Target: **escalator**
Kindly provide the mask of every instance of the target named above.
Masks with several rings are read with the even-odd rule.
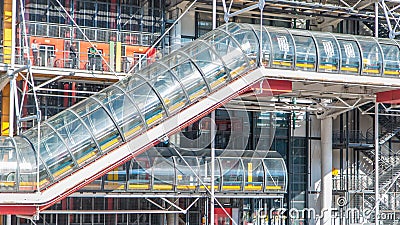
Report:
[[[352,36],[342,36],[323,33],[264,27],[261,33],[259,26],[229,23],[204,35],[198,39],[145,68],[47,120],[40,124],[40,131],[35,127],[14,138],[4,137],[0,139],[0,214],[9,214],[32,215],[52,205],[160,142],[164,142],[171,135],[178,132],[234,98],[250,90],[253,84],[267,79],[271,71],[263,67],[269,67],[280,71],[297,70],[336,74],[375,76],[399,76],[400,70],[393,62],[399,62],[400,48],[388,40],[380,44],[374,39],[362,38],[358,41]],[[388,49],[395,54],[388,54],[383,57],[382,49]],[[259,45],[259,36],[262,32],[262,46]],[[268,90],[265,80],[262,89]],[[344,54],[351,50],[351,54]]]

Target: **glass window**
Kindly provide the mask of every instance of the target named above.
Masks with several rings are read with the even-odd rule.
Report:
[[[11,138],[4,137],[0,137],[0,158],[1,162],[0,167],[0,192],[15,191],[17,190],[17,172],[18,168],[21,172],[21,166],[18,160],[17,153],[15,148],[12,142]]]
[[[175,159],[176,167],[176,175],[177,189],[180,190],[192,191],[196,190],[198,185],[198,181],[197,177],[199,173],[199,168],[197,160],[197,158],[194,158],[184,157],[184,159],[176,157]],[[186,165],[189,164],[189,166]]]
[[[131,167],[129,172],[128,189],[131,190],[150,190],[151,180],[152,176],[151,173],[152,163],[146,153],[144,153],[134,158],[131,162]]]
[[[392,76],[399,77],[400,73],[400,51],[398,46],[396,45],[381,44],[380,46],[381,46],[383,52],[385,65],[384,70],[384,75],[387,76]]]
[[[120,166],[107,173],[104,177],[104,190],[110,190],[114,191],[119,190],[125,190],[126,188],[127,179],[126,172],[127,172],[126,165],[128,164],[124,164]]]
[[[206,189],[204,185],[206,185],[208,190],[212,189],[211,188],[211,181],[212,183],[211,176],[211,164],[210,158],[202,158],[199,162],[200,168],[199,172],[199,176],[202,181],[202,183],[200,183],[200,191],[206,191]],[[220,190],[221,172],[220,168],[219,161],[215,161],[215,174],[214,187],[215,191],[219,191]]]
[[[362,75],[369,75],[369,76],[373,75],[378,76],[381,74],[383,59],[378,43],[373,39],[368,38],[361,38],[359,37],[358,39],[360,46],[362,50],[363,57],[362,61],[363,63],[362,71]]]
[[[286,172],[285,165],[283,161],[283,159],[273,158],[266,158],[268,159],[264,159],[265,168],[266,172],[266,183],[265,190],[268,192],[284,192],[286,189]]]
[[[33,149],[31,144],[24,138],[18,137],[20,136],[15,136],[14,139],[16,143],[18,154],[19,152],[19,191],[31,191],[36,190],[36,176],[37,172],[36,153]]]
[[[136,108],[131,101],[122,91],[115,87],[111,86],[111,87],[102,92],[97,96],[99,99],[112,114],[126,139],[130,138],[137,134],[144,129],[143,121],[139,113]]]
[[[318,46],[319,54],[319,63],[318,68],[320,72],[338,72],[339,68],[339,59],[340,61],[339,52],[339,47],[334,37],[333,37],[329,35],[324,35],[320,33],[315,33],[314,35]]]
[[[294,51],[294,44],[292,39],[289,33],[285,30],[281,30],[270,28],[266,28],[269,32],[271,37],[272,49],[273,54],[272,57],[272,67],[275,68],[280,68],[289,69],[293,67]]]
[[[188,100],[180,84],[173,76],[169,71],[164,72],[166,73],[161,74],[149,81],[150,85],[154,87],[155,90],[157,90],[164,102],[165,106],[169,111],[170,113],[174,113],[184,107],[188,102]]]
[[[81,165],[89,161],[95,157],[99,152],[99,151],[89,131],[79,118],[71,112],[66,110],[56,116],[48,120],[48,123],[54,127],[64,140],[71,150],[78,164]]]
[[[208,83],[212,90],[214,90],[224,84],[227,78],[227,74],[224,66],[222,62],[218,56],[211,51],[210,47],[205,44],[201,42],[197,42],[196,45],[190,46],[192,47],[185,50],[191,57],[192,55],[193,60],[198,66],[203,73]]]
[[[70,153],[68,149],[58,135],[47,125],[43,124],[41,128],[41,156],[42,160],[46,163],[48,169],[55,179],[66,173],[71,172],[75,168],[75,164]],[[34,142],[34,146],[36,146]]]
[[[239,44],[241,48],[241,49],[247,56],[250,60],[249,64],[254,66],[258,60],[259,44],[258,38],[250,26],[241,25],[241,29],[231,34],[233,37]],[[267,38],[268,40],[268,35]]]
[[[39,163],[39,186],[41,187],[49,185],[53,180],[53,178],[49,173],[46,168],[45,163],[43,163],[43,161],[42,156],[41,156],[40,156]],[[35,150],[38,151],[38,141],[37,136],[38,138],[37,128],[35,127],[26,132],[24,135],[32,144],[33,145]],[[44,148],[43,143],[41,143],[40,148],[40,155],[41,155],[43,151],[44,156],[48,150]]]
[[[241,191],[244,185],[243,180],[244,182],[244,171],[242,163],[240,159],[238,158],[220,158],[220,160],[222,171],[222,190],[225,191]]]
[[[308,36],[293,35],[296,47],[296,69],[300,70],[309,71],[315,71],[316,67],[316,47],[314,41],[312,37]]]
[[[252,159],[244,158],[243,161],[246,179],[245,180],[245,185],[244,189],[247,191],[262,191],[263,189],[264,175],[264,168],[261,159]]]
[[[145,118],[146,122],[149,126],[157,124],[159,122],[166,117],[166,114],[162,105],[158,97],[151,87],[146,83],[144,83],[131,92],[130,91],[131,97],[136,103],[143,114]]]
[[[175,176],[174,171],[175,171],[174,167],[174,163],[172,158],[156,157],[155,159],[154,157],[153,172],[153,190],[172,191],[173,189],[174,182]]]
[[[360,52],[357,43],[354,41],[342,40],[338,40],[340,46],[342,59],[341,60],[341,73],[350,74],[359,74],[360,61]]]
[[[171,70],[177,77],[181,82],[185,88],[188,95],[190,99],[190,101],[193,101],[207,94],[208,90],[203,78],[199,71],[197,69],[191,61],[187,61],[183,63],[171,69]]]
[[[121,143],[122,139],[118,130],[106,111],[102,108],[99,108],[82,117],[83,120],[91,131],[92,132],[100,147],[101,151],[105,152],[113,148]]]

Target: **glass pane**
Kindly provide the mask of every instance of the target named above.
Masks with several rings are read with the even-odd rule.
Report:
[[[223,181],[222,186],[222,190],[225,191],[241,191],[243,186],[244,176],[244,172],[242,164],[239,158],[220,158],[221,165],[222,169],[222,179]]]
[[[271,53],[271,42],[269,34],[267,32],[265,27],[263,27],[262,34],[262,64],[266,67],[270,67]],[[253,27],[256,31],[258,36],[260,37],[261,35],[259,29],[261,29],[257,26]]]
[[[200,182],[200,191],[206,191],[206,188],[203,186],[206,185],[208,190],[212,189],[211,188],[211,181],[212,183],[211,176],[211,168],[210,164],[211,160],[210,158],[200,158],[199,161],[200,168],[199,172],[199,176],[203,183]],[[215,188],[214,186],[215,191],[219,191],[220,190],[221,176],[219,161],[215,161],[215,177],[214,182]]]
[[[248,62],[248,60],[241,49],[239,47],[235,41],[230,37],[226,37],[219,41],[214,44],[213,45],[216,51],[225,63],[225,65],[229,70],[231,77],[234,78],[239,75],[240,75],[245,72],[249,69]],[[248,49],[251,48],[251,44],[250,46],[242,46],[247,48],[247,50],[252,51]],[[253,56],[252,62],[253,66],[255,63],[254,58]]]
[[[166,115],[162,105],[158,97],[152,89],[147,83],[144,83],[144,84],[138,87],[129,94],[131,94],[131,98],[135,101],[139,108],[142,113],[144,114],[146,122],[149,126],[154,125],[161,121],[162,119],[166,117]]]
[[[336,41],[333,37],[329,36],[327,36],[317,33],[319,34],[314,34],[318,46],[319,52],[319,66],[318,64],[319,71],[324,72],[337,72],[339,67],[339,46],[338,46]]]
[[[154,181],[153,184],[153,190],[170,191],[174,190],[173,189],[175,175],[174,172],[174,164],[172,158],[171,158],[158,157],[154,159],[153,172]]]
[[[316,67],[316,47],[313,38],[308,36],[302,36],[294,35],[293,37],[295,41],[296,47],[296,69],[307,71],[315,71]]]
[[[283,30],[280,30],[269,28],[266,29],[269,31],[271,37],[272,49],[273,54],[272,57],[272,67],[277,68],[282,68],[289,69],[293,67],[294,51],[294,44],[292,39],[290,35],[287,31]]]
[[[37,172],[36,153],[33,149],[32,146],[26,139],[16,136],[14,138],[17,146],[17,150],[19,154],[19,169],[20,167],[19,174],[19,191],[32,191],[36,190],[36,176]]]
[[[129,139],[142,131],[144,127],[142,119],[139,113],[136,108],[131,101],[122,91],[112,86],[111,87],[102,92],[98,97],[103,103],[114,117],[118,125],[121,129],[126,139]]]
[[[359,74],[360,58],[360,52],[356,42],[355,41],[339,40],[338,41],[340,46],[342,59],[341,62],[342,63],[341,68],[341,73],[350,74]]]
[[[151,173],[152,163],[150,159],[148,158],[146,153],[143,153],[131,161],[131,167],[129,172],[128,189],[131,190],[150,190],[150,188],[152,177]]]
[[[171,70],[177,77],[185,88],[188,95],[190,99],[190,101],[193,101],[207,94],[208,93],[207,88],[207,87],[202,76],[195,66],[194,66],[192,62],[188,61],[186,62],[171,69]]]
[[[43,143],[41,143],[40,147],[40,151],[39,170],[39,186],[41,187],[49,185],[53,179],[52,178],[52,177],[47,170],[44,163],[43,162],[42,155],[42,151],[45,156],[47,150],[45,149],[44,148]],[[36,152],[37,150],[38,152],[38,138],[37,140],[38,135],[37,128],[35,127],[26,132],[24,135],[32,144]]]
[[[188,102],[188,101],[184,92],[182,89],[182,87],[176,79],[172,76],[171,72],[168,71],[162,74],[161,74],[150,81],[148,82],[155,88],[153,89],[157,90],[163,100],[166,107],[169,111],[171,113],[173,113],[179,110],[185,106]]]
[[[174,52],[164,58],[162,60],[164,64],[170,68],[182,63],[188,59],[188,57],[184,54],[178,52]]]
[[[146,82],[141,78],[137,76],[133,75],[132,75],[118,82],[117,85],[121,87],[125,92],[129,92],[133,90],[144,83]]]
[[[18,159],[16,150],[12,142],[11,138],[5,137],[0,137],[0,158],[1,162],[0,167],[0,192],[15,191],[17,190],[17,174],[18,166],[21,172],[21,165],[18,164]]]
[[[112,191],[119,190],[125,190],[126,186],[127,179],[126,172],[126,165],[128,164],[124,164],[120,166],[107,173],[104,177],[104,190],[114,190]]]
[[[287,176],[283,159],[269,158],[264,160],[266,172],[266,185],[265,190],[271,192],[281,192],[286,190],[286,176]]]
[[[101,107],[100,103],[99,103],[92,98],[89,98],[84,101],[83,101],[76,105],[71,108],[73,110],[81,117],[85,117],[84,116]]]
[[[373,75],[377,76],[381,75],[381,72],[383,60],[378,44],[375,40],[371,39],[363,38],[358,38],[359,43],[362,50],[363,56],[363,61],[362,59],[363,64],[362,75]]]
[[[75,164],[70,153],[68,149],[56,133],[47,125],[43,124],[41,128],[41,155],[42,159],[46,164],[50,172],[55,179],[60,176],[73,170],[75,166]]]
[[[396,45],[391,45],[381,44],[382,51],[383,51],[385,66],[384,71],[384,75],[389,76],[393,76],[398,77],[400,74],[400,51],[398,46]]]
[[[248,191],[262,191],[263,189],[264,175],[264,168],[261,160],[259,159],[243,159],[243,164],[244,164],[246,180],[245,181],[245,190]]]
[[[202,70],[207,82],[213,91],[220,86],[224,84],[227,78],[227,74],[224,66],[221,60],[210,50],[208,46],[203,43],[199,43],[194,48],[188,49],[188,53],[193,57],[193,61],[197,64],[200,70]]]
[[[197,189],[198,184],[198,180],[196,176],[198,176],[199,172],[199,168],[197,160],[197,158],[194,158],[184,157],[184,161],[182,158],[176,157],[175,160],[176,164],[177,188],[178,190],[182,190],[193,191]],[[188,167],[186,163],[190,164],[189,165]]]
[[[95,157],[99,152],[99,151],[89,131],[82,123],[78,118],[78,117],[71,112],[67,110],[62,112],[56,117],[49,119],[48,123],[54,127],[64,140],[71,150],[78,164],[81,165],[89,161]]]
[[[88,115],[82,118],[83,120],[92,132],[100,147],[101,151],[105,152],[111,149],[115,146],[122,142],[122,139],[117,128],[114,123],[106,112],[103,108],[99,108]]]
[[[243,24],[243,27],[239,30],[233,33],[232,34],[233,38],[238,42],[241,48],[250,60],[249,64],[252,66],[255,66],[257,61],[258,61],[259,43],[258,39],[253,31],[250,26],[247,28]]]

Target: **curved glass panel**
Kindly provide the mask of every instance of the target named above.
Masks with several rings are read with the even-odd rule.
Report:
[[[138,107],[143,114],[145,118],[145,120],[148,126],[151,126],[156,124],[166,117],[166,114],[162,105],[158,97],[152,88],[147,83],[143,83],[142,85],[136,88],[136,89],[129,93],[131,97],[135,102]]]
[[[399,77],[400,73],[400,51],[398,46],[397,45],[383,44],[381,42],[381,47],[384,57],[384,75],[386,76],[390,76]]]
[[[156,157],[154,160],[153,169],[153,190],[164,191],[173,191],[174,189],[175,172],[173,158],[169,157],[171,158]]]
[[[264,168],[261,159],[252,159],[244,158],[243,161],[245,176],[245,183],[244,190],[247,191],[262,191],[263,189],[264,177]]]
[[[269,34],[266,29],[267,28],[263,27],[262,32],[262,65],[265,67],[270,67],[271,59],[271,42]],[[253,28],[257,34],[258,38],[260,38],[261,37],[260,28],[259,26],[254,26]]]
[[[126,139],[129,139],[142,131],[144,127],[143,121],[137,109],[133,104],[131,100],[120,90],[114,86],[110,86],[110,88],[108,88],[103,92],[96,97],[100,100],[109,111],[115,119],[123,134]]]
[[[145,80],[138,76],[133,75],[128,77],[124,79],[113,85],[117,85],[120,87],[126,92],[130,92],[138,87],[144,83],[145,83]]]
[[[228,29],[232,37],[239,43],[241,50],[250,59],[249,64],[250,65],[256,65],[256,64],[258,60],[259,45],[259,41],[254,31],[253,30],[252,26],[245,24],[235,24],[227,26],[229,27]]]
[[[177,77],[185,88],[188,95],[190,99],[190,101],[194,101],[199,98],[207,94],[208,92],[207,87],[203,79],[201,74],[197,69],[194,64],[190,61],[187,61],[177,66],[172,68],[171,70]]]
[[[104,177],[104,190],[124,190],[126,189],[127,179],[127,170],[126,165],[128,164],[124,164],[120,166],[107,173]]]
[[[17,150],[19,157],[19,191],[32,191],[36,190],[36,176],[37,172],[36,153],[29,142],[24,138],[16,136],[14,138],[16,144]]]
[[[265,165],[266,174],[265,175],[266,179],[265,182],[265,191],[268,192],[282,192],[286,191],[286,176],[287,176],[284,162],[282,158],[268,158],[263,160]]]
[[[86,125],[91,131],[97,141],[101,151],[105,152],[120,144],[122,141],[120,134],[114,123],[105,110],[101,107],[97,107],[94,111],[86,112],[88,113],[81,116]]]
[[[79,165],[81,165],[88,162],[96,156],[99,152],[98,148],[91,135],[89,131],[79,118],[70,111],[67,110],[62,112],[56,117],[54,117],[48,120],[49,124],[56,129],[56,130],[64,140],[71,150],[74,157]]]
[[[192,158],[186,157],[184,157],[184,161],[182,158],[175,157],[176,173],[176,180],[177,190],[188,191],[194,191],[197,189],[198,185],[198,181],[197,177],[199,173],[199,166],[196,158],[190,157]],[[188,167],[185,162],[185,160],[189,165]]]
[[[222,186],[221,190],[224,191],[241,191],[244,185],[244,171],[241,159],[237,158],[220,158],[221,167],[222,171]]]
[[[204,75],[207,82],[212,91],[225,83],[228,76],[223,63],[219,58],[205,43],[201,42],[197,42],[197,43],[186,50],[189,55],[190,55],[201,71]]]
[[[48,185],[54,180],[51,174],[46,167],[45,163],[43,163],[42,155],[42,151],[44,155],[47,150],[44,147],[43,142],[41,142],[40,147],[40,158],[38,164],[39,162],[39,185],[40,187],[44,187]],[[34,129],[29,130],[24,134],[27,139],[31,142],[34,148],[35,152],[38,151],[38,134],[37,129],[35,126]]]
[[[199,159],[199,166],[200,164],[199,172],[199,176],[202,181],[199,185],[200,185],[200,191],[212,190],[211,189],[211,181],[212,183],[211,174],[211,158],[201,158],[203,159]],[[215,192],[220,190],[221,180],[221,171],[219,161],[215,161],[215,165],[214,184],[214,188]]]
[[[309,71],[315,71],[316,69],[316,54],[316,46],[314,41],[312,37],[311,36],[307,36],[293,35],[294,41],[295,41],[296,51],[296,69],[300,70]]]
[[[271,38],[272,48],[272,67],[274,68],[278,68],[289,69],[293,68],[294,54],[294,44],[291,36],[288,32],[287,30],[271,28],[272,27],[267,27],[267,31],[269,32]]]
[[[172,54],[169,55],[164,58],[163,58],[162,62],[169,68],[173,67],[182,63],[188,60],[188,56],[183,53],[181,53],[185,51],[183,49],[188,47],[189,46],[184,47],[184,48],[179,50],[179,52],[177,51]]]
[[[61,176],[68,172],[72,171],[76,165],[68,149],[64,143],[56,133],[46,124],[42,124],[40,133],[41,135],[40,142],[41,140],[40,151],[40,155],[42,159],[45,163],[52,176],[56,179]],[[37,146],[37,143],[31,143],[35,146]]]
[[[338,40],[340,47],[342,60],[341,58],[341,73],[358,75],[360,72],[360,65],[361,61],[360,52],[357,44],[355,41],[347,40]]]
[[[381,53],[380,48],[378,44],[374,39],[370,38],[363,38],[359,37],[357,38],[361,48],[363,56],[362,63],[363,61],[362,75],[376,76],[380,76],[381,74],[383,62],[383,57]]]
[[[154,87],[155,90],[157,90],[163,100],[166,107],[171,114],[179,110],[187,104],[188,100],[179,82],[175,79],[170,71],[167,71],[162,74],[160,74],[156,77],[149,81],[149,84]]]
[[[131,167],[129,172],[128,189],[129,190],[150,190],[151,188],[152,175],[151,173],[152,163],[147,155],[148,154],[142,154],[132,160],[131,163]]]
[[[339,52],[339,48],[338,44],[333,36],[320,33],[314,33],[314,37],[315,37],[319,52],[319,59],[318,70],[321,72],[338,72],[339,68],[339,63],[340,57]]]
[[[1,159],[0,168],[0,191],[3,192],[12,191],[16,191],[18,187],[17,182],[17,171],[20,170],[21,172],[21,166],[18,159],[17,152],[12,142],[12,139],[7,137],[0,137],[0,161]]]

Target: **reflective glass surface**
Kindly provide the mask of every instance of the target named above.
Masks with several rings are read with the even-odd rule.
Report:
[[[267,29],[270,34],[272,45],[272,67],[275,68],[291,69],[293,68],[294,54],[295,49],[292,37],[288,32],[287,30],[272,28],[267,27]]]
[[[384,76],[388,76],[399,77],[400,73],[400,52],[399,47],[395,43],[391,44],[383,44],[383,43],[380,45],[383,53],[384,59]]]
[[[376,76],[380,76],[381,74],[383,62],[383,58],[382,53],[380,47],[376,41],[372,38],[363,38],[359,37],[358,41],[360,45],[362,53],[362,60],[363,64],[362,71],[362,75]]]
[[[309,71],[315,71],[316,67],[316,56],[317,58],[315,42],[312,37],[308,36],[294,35],[293,36],[296,46],[296,69],[300,70]]]
[[[340,57],[339,53],[339,48],[338,44],[333,36],[329,34],[318,33],[314,33],[314,37],[315,37],[319,52],[319,61],[318,70],[321,72],[338,72],[339,70],[339,63]]]
[[[361,60],[360,51],[358,47],[357,42],[353,40],[343,40],[339,39],[338,41],[340,46],[342,59],[341,60],[341,68],[340,72],[346,74],[359,74],[360,72],[360,68]]]

